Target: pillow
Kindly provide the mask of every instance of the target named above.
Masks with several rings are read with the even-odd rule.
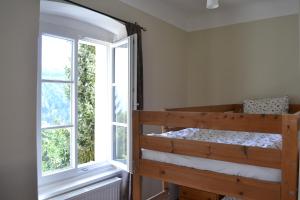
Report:
[[[244,113],[251,114],[287,114],[289,109],[289,100],[288,96],[283,96],[285,97],[269,98],[260,99],[248,100],[244,100],[243,106],[244,110]]]

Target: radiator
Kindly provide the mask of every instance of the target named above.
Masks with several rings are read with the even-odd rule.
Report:
[[[116,177],[108,180],[97,183],[78,189],[53,198],[50,200],[120,200],[120,195],[121,179]]]

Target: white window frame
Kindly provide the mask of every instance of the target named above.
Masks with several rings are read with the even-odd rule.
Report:
[[[111,64],[111,66],[114,66],[109,70],[111,70],[110,75],[111,73],[111,79],[109,80],[110,86],[110,100],[111,106],[110,104],[111,112],[110,118],[111,134],[111,152],[110,150],[111,154],[110,157],[112,158],[110,162],[114,165],[126,171],[127,170],[127,166],[124,164],[114,160],[114,157],[113,159],[115,149],[114,149],[113,130],[113,128],[114,126],[119,127],[126,128],[127,136],[129,133],[129,128],[128,124],[132,123],[131,122],[130,116],[130,112],[128,112],[127,121],[127,123],[124,123],[114,122],[113,117],[113,90],[118,86],[115,79],[114,83],[113,80],[113,71],[116,71],[112,69],[115,68],[114,64]],[[114,48],[122,45],[127,43],[128,39],[126,38],[124,39],[113,44],[112,43],[110,51],[111,53],[111,61],[114,60],[113,54]],[[130,74],[129,72],[129,77],[128,84],[130,84]],[[128,106],[130,106],[130,100],[128,100]],[[130,65],[130,58],[128,61],[128,65]],[[131,110],[129,109],[128,109],[129,111]],[[126,150],[129,151],[129,150],[130,149]]]
[[[129,70],[128,73],[128,93],[129,91],[128,100],[128,110],[127,123],[119,123],[113,121],[113,93],[112,95],[113,88],[117,86],[117,84],[113,83],[112,76],[113,75],[112,68],[110,70],[111,77],[109,81],[110,85],[110,104],[111,111],[110,115],[110,119],[111,133],[113,134],[113,126],[118,126],[123,127],[127,129],[127,149],[128,159],[126,164],[113,160],[113,150],[114,152],[113,138],[111,139],[110,144],[110,156],[111,158],[110,163],[125,171],[132,172],[132,133],[131,135],[132,129],[131,125],[132,123],[132,110],[136,110],[138,105],[137,100],[137,94],[136,90],[137,86],[137,58],[136,60],[137,54],[137,35],[135,34],[128,37],[112,44],[111,43],[110,57],[112,58],[111,61],[114,59],[112,53],[114,48],[122,45],[127,43],[130,50],[129,54],[128,63]]]
[[[110,63],[112,60],[111,50],[114,44],[101,41],[101,38],[96,38],[92,35],[84,34],[78,31],[71,30],[68,28],[51,24],[43,27],[43,22],[40,30],[38,52],[38,67],[37,90],[37,96],[38,94],[37,103],[37,141],[38,177],[39,187],[73,177],[80,176],[86,174],[92,174],[96,169],[98,173],[100,173],[111,170],[116,166],[124,170],[131,171],[132,166],[131,139],[131,126],[127,127],[128,141],[127,139],[128,151],[128,157],[129,161],[126,166],[121,164],[116,161],[107,160],[107,162],[98,163],[94,162],[91,164],[85,165],[87,164],[78,165],[78,156],[75,156],[74,164],[75,168],[65,170],[46,176],[42,176],[42,163],[41,132],[41,80],[41,60],[41,43],[42,45],[41,36],[44,34],[56,37],[71,39],[74,41],[73,54],[74,86],[74,91],[75,99],[73,107],[74,117],[72,117],[74,129],[78,127],[77,120],[77,85],[78,73],[77,64],[78,42],[81,41],[96,43],[107,47],[108,83],[109,98],[112,98],[111,82],[112,74],[111,69],[112,63]],[[131,124],[131,111],[136,108],[136,90],[135,92],[136,84],[136,44],[132,41],[136,40],[136,34],[135,36],[130,37],[128,45],[131,51],[130,53],[129,66],[133,64],[133,68],[129,73],[128,87],[134,89],[128,93],[130,93],[128,101],[128,107],[129,111],[128,116],[128,124]],[[112,140],[110,140],[108,145],[109,147],[107,151],[107,158],[112,158]],[[78,133],[74,133],[74,140],[76,145]],[[73,147],[75,155],[78,155],[77,148]],[[112,123],[112,109],[110,112],[110,120]],[[113,99],[108,99],[111,104]]]
[[[100,39],[92,39],[88,37],[84,37],[79,33],[74,32],[67,29],[52,29],[55,25],[50,29],[41,29],[40,32],[38,42],[38,66],[37,89],[37,130],[37,161],[38,175],[39,185],[44,185],[48,184],[65,179],[86,174],[95,170],[104,171],[112,169],[111,163],[107,161],[107,162],[98,163],[96,162],[79,165],[78,162],[78,148],[75,147],[78,133],[77,132],[76,127],[78,127],[77,106],[77,85],[76,81],[78,78],[78,65],[77,61],[78,49],[78,42],[83,41],[101,44],[107,47],[108,53],[110,48],[110,43],[101,41]],[[42,35],[46,35],[69,40],[73,40],[73,57],[72,68],[74,76],[72,81],[74,86],[72,92],[74,96],[72,115],[72,120],[73,132],[71,140],[72,144],[70,145],[74,155],[71,159],[72,163],[71,164],[71,168],[59,170],[55,170],[53,174],[51,173],[43,176],[42,171],[42,163],[41,128],[41,90],[42,80],[41,76],[42,68],[42,58],[41,60],[42,52]],[[52,81],[55,82],[61,82],[59,81]]]

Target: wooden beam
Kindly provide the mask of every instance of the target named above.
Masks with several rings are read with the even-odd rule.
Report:
[[[224,161],[240,163],[281,169],[281,151],[278,149],[262,148],[245,146],[228,144],[213,143],[200,141],[179,139],[166,138],[154,136],[148,136],[144,135],[140,137],[140,142],[141,148],[153,150],[170,153],[192,156]]]
[[[139,168],[139,164],[138,161],[141,157],[140,142],[141,131],[140,116],[140,111],[133,111],[132,116],[132,128],[133,146],[133,161],[134,161],[133,165],[133,169],[134,171],[138,169]]]
[[[291,116],[293,115],[283,115],[283,123],[282,127],[283,131],[282,138],[283,143],[282,144],[282,177],[281,190],[282,188],[281,199],[284,200],[296,200],[298,193],[298,140],[299,122],[299,118],[297,115]]]
[[[278,133],[282,133],[282,119],[281,115],[261,115],[229,113],[207,113],[189,112],[167,111],[140,111],[140,124],[173,127],[202,128],[220,130],[242,131],[251,132]]]
[[[133,200],[142,200],[142,176],[140,176],[136,171],[133,175]]]
[[[174,108],[164,109],[167,111],[176,111],[199,112],[225,112],[233,110],[235,110],[235,106],[234,104],[231,104],[227,105],[218,105],[208,106],[190,107]]]
[[[289,107],[289,113],[291,113],[292,114],[297,112],[300,111],[300,104],[290,104]]]
[[[280,183],[276,183],[264,181],[257,180],[241,177],[228,175],[184,167],[179,166],[171,164],[162,163],[154,161],[146,160],[141,159],[140,162],[140,169],[138,173],[141,175],[170,182],[172,183],[210,192],[224,195],[228,195],[243,199],[244,200],[280,200]]]
[[[141,130],[141,126],[139,122],[140,118],[140,114],[139,111],[133,111],[132,127],[133,147],[133,200],[141,200],[142,198],[142,177],[140,176],[136,173],[139,169],[139,159],[141,158],[140,141],[139,136],[140,138]]]
[[[202,106],[187,107],[175,108],[169,108],[164,110],[171,111],[179,111],[198,112],[225,112],[230,110],[234,110],[235,113],[242,113],[243,111],[243,104],[230,104],[226,105],[220,105]],[[292,114],[296,112],[300,111],[300,104],[289,104],[289,113]]]

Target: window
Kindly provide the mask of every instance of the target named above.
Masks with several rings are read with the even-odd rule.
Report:
[[[74,138],[74,113],[74,77],[73,75],[74,55],[73,51],[75,42],[69,39],[55,37],[47,35],[42,35],[42,48],[41,93],[41,132],[42,154],[42,173],[45,174],[58,170],[68,169],[69,168],[74,167],[74,151],[72,151],[72,138]]]
[[[116,45],[113,49],[113,53],[112,86],[112,110],[113,116],[112,120],[113,146],[113,160],[119,161],[123,163],[127,163],[127,143],[126,138],[127,140],[128,124],[128,86],[129,82],[128,77],[128,61],[128,43],[121,44]]]
[[[133,38],[128,38],[115,44],[106,43],[93,39],[48,33],[42,33],[40,39],[41,48],[39,81],[38,130],[39,134],[38,141],[39,180],[43,183],[84,173],[88,171],[110,163],[128,169],[130,164],[130,152],[131,112],[133,104],[134,67],[133,58]]]

